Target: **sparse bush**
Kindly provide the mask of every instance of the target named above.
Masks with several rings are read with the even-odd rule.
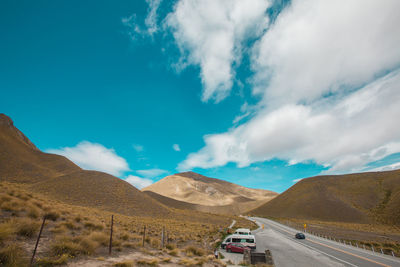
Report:
[[[136,265],[141,266],[158,266],[159,262],[157,259],[139,259],[141,260],[136,260]]]
[[[99,243],[93,240],[88,237],[86,237],[82,239],[79,244],[80,244],[81,248],[83,253],[89,255],[93,254],[98,247],[99,247]]]
[[[90,239],[99,243],[100,244],[104,246],[107,246],[109,241],[109,237],[104,233],[100,232],[92,232],[89,236]]]
[[[205,252],[203,249],[192,246],[189,246],[185,248],[185,252],[187,256],[191,256],[193,255],[198,256],[202,256],[206,253]]]
[[[195,262],[193,259],[186,258],[182,258],[184,259],[180,259],[179,264],[185,266],[197,266],[196,260]]]
[[[73,242],[67,237],[63,236],[65,237],[60,237],[55,240],[51,245],[51,250],[54,255],[58,255],[67,254],[72,256],[76,256],[82,253],[82,248],[80,245]]]
[[[132,267],[134,266],[134,262],[132,261],[125,261],[121,262],[115,263],[112,265],[115,267]]]
[[[58,265],[63,265],[67,263],[69,257],[68,254],[62,254],[61,256],[54,258],[46,257],[40,258],[36,260],[36,265],[40,267],[50,267]]]
[[[12,243],[13,244],[9,244],[2,248],[0,248],[0,266],[6,266],[13,267],[26,266],[27,264],[25,253],[26,253],[18,244]]]
[[[56,221],[60,216],[60,214],[58,212],[49,210],[50,211],[45,211],[47,212],[43,215],[47,218],[46,219],[53,221]]]
[[[40,215],[40,213],[38,209],[32,206],[30,208],[29,206],[28,215],[29,217],[35,219],[39,217]]]
[[[11,223],[10,222],[0,223],[0,245],[2,241],[6,240],[11,236],[14,234],[15,230]]]
[[[104,226],[103,225],[97,224],[90,222],[86,222],[85,224],[84,222],[84,227],[90,230],[97,231],[95,230],[100,231],[104,229]]]
[[[179,249],[174,249],[168,252],[168,254],[172,256],[176,256],[174,257],[178,256],[179,251],[177,250]]]
[[[166,245],[166,247],[168,250],[172,250],[176,248],[175,244],[171,243],[170,243]]]
[[[162,259],[162,262],[165,263],[170,263],[171,262],[171,258],[170,257],[166,257]]]
[[[17,234],[21,236],[30,237],[31,237],[35,235],[39,228],[39,223],[37,222],[27,218],[22,218],[24,219],[15,220],[14,223],[16,231]]]

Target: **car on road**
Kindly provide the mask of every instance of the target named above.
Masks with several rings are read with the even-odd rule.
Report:
[[[231,243],[239,243],[243,245],[252,249],[256,249],[256,240],[254,236],[255,235],[241,235],[233,234],[226,237],[221,244],[221,248],[224,249],[225,249],[228,244]]]
[[[244,253],[245,250],[249,248],[240,243],[230,243],[226,245],[226,251],[229,252]]]
[[[300,239],[305,239],[305,235],[302,233],[296,233],[295,236],[295,238]]]

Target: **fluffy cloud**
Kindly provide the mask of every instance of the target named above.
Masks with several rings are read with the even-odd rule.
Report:
[[[400,62],[400,51],[398,47],[400,42],[400,17],[397,12],[400,8],[400,2],[396,0],[385,0],[381,1],[369,0],[344,1],[294,0],[278,17],[276,21],[269,29],[253,49],[252,67],[256,74],[254,78],[254,93],[262,94],[266,103],[270,106],[276,107],[289,103],[309,103],[323,96],[353,90],[375,79],[379,75],[398,66]]]
[[[272,111],[264,109],[255,117],[247,123],[241,125],[225,133],[205,136],[206,146],[196,153],[190,154],[186,160],[179,165],[179,169],[184,170],[196,167],[208,168],[225,165],[229,162],[235,162],[240,167],[244,167],[254,162],[265,161],[276,157],[287,160],[292,164],[309,160],[313,160],[320,164],[331,167],[328,172],[356,171],[361,169],[367,163],[381,159],[390,154],[400,152],[400,129],[396,123],[400,112],[400,71],[397,70],[344,97],[332,99],[321,99],[312,105],[294,104],[286,104]]]
[[[267,26],[268,22],[268,17],[265,10],[270,6],[270,0],[251,0],[247,1],[237,0],[179,0],[174,7],[174,11],[169,14],[165,21],[165,26],[172,31],[176,42],[182,54],[181,65],[180,67],[183,68],[188,65],[195,65],[200,67],[203,86],[202,100],[206,101],[214,97],[217,103],[228,95],[231,89],[233,83],[234,71],[231,64],[239,62],[242,54],[242,45],[248,38],[260,36]]]
[[[125,181],[131,184],[137,188],[140,189],[144,188],[152,184],[153,182],[152,180],[132,175],[130,175],[125,178]]]
[[[181,151],[179,144],[173,144],[172,148],[174,148],[172,149],[178,152]]]
[[[50,149],[45,152],[52,153],[62,155],[66,157],[84,169],[102,171],[116,176],[120,176],[124,172],[130,170],[128,164],[125,159],[117,155],[114,149],[107,148],[100,144],[96,143],[92,143],[87,141],[83,141],[74,147],[65,147],[58,149]]]
[[[140,175],[148,178],[151,177],[157,177],[161,175],[167,174],[168,172],[169,171],[165,170],[154,168],[156,169],[139,170],[135,171]]]

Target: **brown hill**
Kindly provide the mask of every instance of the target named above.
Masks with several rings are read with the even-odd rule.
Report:
[[[155,215],[160,216],[170,213],[169,209],[140,191],[128,183],[120,179],[108,174],[100,172],[83,170],[65,157],[52,154],[44,153],[37,149],[29,139],[14,126],[12,120],[4,114],[0,114],[0,180],[4,181],[28,184],[31,189],[37,192],[43,193],[55,199],[68,203],[81,206],[92,207],[128,215],[147,216],[151,216]]]
[[[63,175],[81,170],[79,167],[69,160],[62,156],[49,154],[41,152],[27,137],[14,126],[12,120],[4,114],[0,114],[0,162],[2,163],[0,167],[0,179],[6,181],[28,183],[34,183],[52,177]]]
[[[343,175],[320,176],[304,179],[294,185],[286,191],[267,203],[253,210],[248,213],[258,216],[281,218],[289,218],[310,219],[326,221],[351,222],[358,223],[374,223],[379,222],[400,225],[400,170],[393,171],[362,173]]]
[[[193,209],[206,212],[230,214],[239,214],[261,205],[275,197],[277,193],[271,191],[259,189],[252,189],[240,186],[232,183],[217,179],[208,177],[192,172],[184,172],[166,177],[142,190],[144,192],[153,192],[148,194],[162,203],[168,206],[183,209]]]

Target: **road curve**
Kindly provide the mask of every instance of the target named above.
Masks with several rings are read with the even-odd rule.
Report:
[[[257,251],[263,252],[266,249],[270,249],[276,266],[278,267],[293,266],[299,267],[322,266],[336,266],[385,267],[390,266],[395,267],[400,266],[400,260],[394,257],[380,254],[346,245],[309,234],[306,234],[306,240],[301,240],[295,239],[294,235],[299,231],[289,227],[267,219],[252,217],[260,227],[264,223],[264,229],[261,228],[252,232],[256,235]]]

